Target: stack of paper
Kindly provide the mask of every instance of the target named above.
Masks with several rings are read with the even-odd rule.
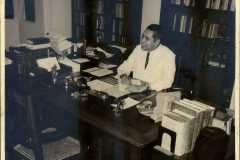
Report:
[[[106,58],[110,58],[114,55],[110,53],[109,53],[101,48],[100,47],[96,47],[95,49],[100,52],[104,53],[104,54]]]
[[[106,64],[101,62],[99,65],[99,67],[103,68],[108,69],[116,68],[118,66],[114,64]]]
[[[89,59],[85,58],[78,58],[76,59],[72,59],[73,62],[80,64],[89,62]]]
[[[120,46],[116,45],[112,45],[110,46],[118,49],[121,50],[121,53],[125,53],[127,49],[127,48]]]
[[[47,70],[48,70],[49,73],[55,65],[56,66],[58,71],[60,68],[60,67],[56,58],[57,57],[47,57],[49,58],[37,59],[37,62],[38,66]]]
[[[91,74],[92,75],[99,77],[101,77],[112,74],[114,72],[112,70],[99,68],[100,67],[94,67],[92,68],[91,68],[83,70],[83,71]]]
[[[121,97],[130,93],[127,91],[123,91],[118,89],[120,88],[117,86],[113,86],[109,88],[108,88],[105,90],[103,91],[109,95],[114,97],[117,98]]]
[[[123,102],[123,109],[127,109],[131,107],[135,106],[140,102],[129,97],[128,97],[124,99]]]
[[[89,74],[93,75],[97,77],[101,77],[106,76],[114,73],[113,72],[112,70],[104,69],[100,69],[95,71],[94,71]]]
[[[33,50],[37,50],[40,49],[47,48],[51,47],[50,43],[46,43],[48,44],[38,44],[36,45],[32,44],[28,44],[27,43],[26,48]]]
[[[12,64],[12,60],[7,57],[5,57],[5,65],[9,65]]]
[[[80,72],[80,64],[74,62],[70,59],[66,57],[63,59],[59,59],[59,62],[70,67],[71,67],[73,72]]]
[[[105,91],[106,89],[111,88],[114,86],[110,84],[99,80],[94,80],[92,81],[87,82],[87,85],[93,90],[101,91]]]
[[[89,73],[90,73],[97,70],[102,69],[98,67],[93,67],[91,68],[90,68],[83,70],[84,72]]]

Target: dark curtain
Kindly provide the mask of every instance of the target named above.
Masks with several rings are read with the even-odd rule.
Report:
[[[13,0],[5,0],[5,18],[12,19],[14,18],[14,11]]]
[[[34,0],[27,0],[23,1],[25,2],[25,16],[26,20],[34,22],[35,20],[35,5]]]

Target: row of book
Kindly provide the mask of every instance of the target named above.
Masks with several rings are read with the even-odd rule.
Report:
[[[115,17],[119,18],[123,18],[124,16],[124,4],[122,3],[116,3],[115,6]]]
[[[195,6],[195,0],[171,0],[171,4],[179,5],[190,6]]]
[[[84,0],[73,0],[72,3],[74,4],[72,4],[74,7],[74,9],[80,10],[78,9],[84,10],[85,8]]]
[[[86,22],[85,18],[86,20],[86,14],[83,12],[79,13],[81,14],[75,14],[74,16],[74,20],[80,24],[81,26],[85,26]]]
[[[122,33],[123,35],[123,29],[124,25],[123,27],[124,23],[122,20],[117,20],[113,19],[113,23],[112,28],[113,33],[117,33],[121,35]],[[117,29],[119,30],[116,30]]]
[[[112,37],[112,42],[117,42],[122,45],[126,45],[127,44],[127,40],[126,36],[118,35],[113,34]]]
[[[96,21],[96,30],[104,30],[104,17],[102,16],[97,16]]]
[[[99,14],[103,14],[104,12],[104,1],[102,0],[98,0],[96,6],[96,13]]]
[[[75,35],[73,35],[77,38],[75,39],[79,39],[84,38],[86,33],[85,32],[85,28],[84,30],[83,26],[76,25],[75,28]]]
[[[205,6],[205,8],[221,10],[226,10],[235,11],[235,0],[207,0]],[[195,0],[171,0],[171,4],[178,5],[190,6],[194,7],[195,5]]]
[[[175,31],[183,33],[186,33],[191,34],[192,32],[193,20],[195,19],[191,16],[185,15],[174,14],[172,21],[172,30]]]
[[[202,37],[211,38],[223,38],[224,36],[225,31],[226,27],[226,26],[223,25],[210,23],[206,20],[204,20],[202,26],[201,35]]]
[[[174,153],[177,156],[181,156],[192,151],[194,147],[194,145],[199,134],[201,129],[207,126],[211,125],[213,118],[215,108],[209,105],[202,103],[198,101],[186,99],[181,99],[183,100],[174,101],[170,106],[170,111],[162,115],[162,127],[166,128],[175,132],[176,134],[175,150]],[[161,146],[162,147],[166,150],[170,150],[170,148],[166,145],[167,141],[163,138]]]
[[[235,0],[208,0],[206,1],[206,5],[205,7],[207,8],[221,10],[229,10],[234,11],[235,9]]]
[[[97,29],[96,33],[96,37],[95,35],[96,39],[97,44],[98,43],[103,41],[104,39],[104,33],[102,31],[98,31]]]

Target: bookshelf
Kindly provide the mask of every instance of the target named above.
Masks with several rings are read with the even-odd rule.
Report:
[[[88,12],[87,9],[87,5],[85,1],[83,0],[72,0],[72,37],[74,41],[83,41],[81,40],[86,39],[86,30],[87,16]]]
[[[123,46],[135,45],[140,42],[141,19],[142,0],[93,0],[89,1],[85,0],[72,0],[72,4],[73,32],[72,31],[73,37],[81,37],[76,39],[85,38],[89,44],[98,44],[100,43],[115,44]],[[81,16],[79,15],[83,15],[84,19],[82,24]],[[82,5],[76,9],[77,4]]]
[[[181,58],[181,71],[190,71],[192,75],[187,78],[193,77],[188,85],[184,84],[184,76],[181,77],[178,85],[186,87],[192,90],[196,99],[201,99],[220,108],[225,108],[229,106],[234,80],[235,52],[234,50],[235,46],[234,42],[235,38],[235,0],[162,0],[161,19],[160,23],[163,28],[163,42],[167,44],[177,55],[177,59]]]

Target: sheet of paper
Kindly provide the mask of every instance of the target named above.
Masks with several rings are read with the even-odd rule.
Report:
[[[112,74],[114,72],[112,70],[104,69],[100,69],[98,70],[93,71],[89,74],[99,77],[100,77]]]
[[[98,67],[91,67],[93,68],[89,68],[82,71],[89,73],[90,73],[97,70],[102,69]]]
[[[111,96],[115,97],[116,98],[122,97],[123,96],[129,94],[129,92],[125,91],[123,91],[119,90],[118,86],[113,86],[113,87],[106,89],[104,92]]]
[[[91,61],[89,59],[85,58],[79,58],[75,59],[72,59],[73,62],[80,64],[85,63]]]
[[[140,102],[129,97],[128,97],[123,100],[124,102],[123,101],[124,109],[127,109],[136,105]]]
[[[110,46],[118,49],[121,50],[122,54],[123,53],[128,49],[117,45],[112,45]]]
[[[107,52],[101,48],[100,47],[96,47],[95,49],[100,52],[103,52],[106,57],[107,58],[111,58],[113,55],[112,54]]]
[[[28,44],[27,43],[26,47],[32,50],[36,50],[40,49],[47,48],[51,47],[50,43],[46,43],[48,44],[38,44],[36,45],[32,44],[34,45]]]
[[[37,62],[38,66],[47,70],[48,70],[49,73],[51,71],[53,66],[56,66],[58,71],[60,68],[59,64],[56,58],[57,57],[47,57],[49,58],[37,59]]]
[[[73,72],[80,72],[80,64],[73,62],[71,59],[65,58],[61,60],[59,60],[59,62],[72,68]]]
[[[5,57],[5,65],[9,65],[12,64],[12,60],[7,57]]]
[[[111,69],[117,67],[117,65],[113,64],[109,64],[101,63],[100,62],[99,67],[107,69]]]
[[[99,80],[95,80],[87,82],[87,84],[92,90],[103,91],[104,91],[109,88],[113,87],[114,86],[110,84]]]
[[[86,56],[90,58],[97,59],[97,60],[100,59],[99,57],[95,55],[94,51],[86,51]]]

